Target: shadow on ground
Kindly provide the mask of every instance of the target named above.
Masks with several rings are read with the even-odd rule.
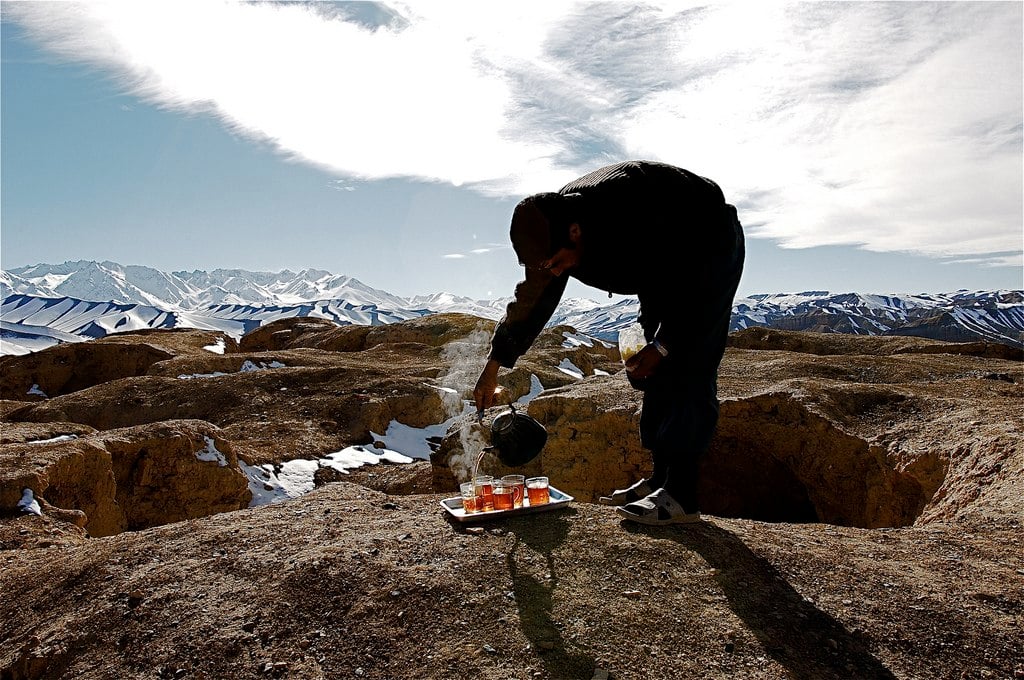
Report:
[[[592,678],[596,661],[585,653],[568,649],[552,614],[552,602],[559,580],[553,553],[565,540],[569,532],[569,524],[563,512],[541,523],[525,520],[509,522],[507,528],[514,536],[513,544],[506,557],[522,631],[532,644],[550,677],[559,678]],[[539,576],[519,567],[515,554],[523,546],[545,557],[547,573]]]
[[[727,598],[731,609],[748,627],[771,657],[790,671],[792,680],[818,680],[829,678],[872,680],[896,679],[894,675],[871,653],[866,643],[850,632],[838,621],[802,597],[768,561],[752,552],[736,535],[709,522],[686,526],[646,527],[623,521],[623,528],[630,532],[646,534],[654,538],[672,540],[701,555],[716,572],[715,577]]]

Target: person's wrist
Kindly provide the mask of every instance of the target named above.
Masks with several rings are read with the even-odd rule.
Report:
[[[655,339],[651,343],[655,348],[661,355],[663,357],[668,357],[669,351],[659,340]]]

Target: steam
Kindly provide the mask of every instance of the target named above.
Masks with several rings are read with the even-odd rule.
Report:
[[[467,412],[468,408],[465,400],[473,401],[473,390],[486,361],[490,346],[490,334],[479,325],[472,333],[462,339],[450,342],[443,347],[441,357],[449,367],[447,373],[438,379],[442,387],[446,388],[443,399],[446,417],[450,419],[455,418]],[[470,479],[487,442],[483,434],[483,427],[474,418],[462,423],[459,434],[462,452],[451,455],[449,466],[459,482]]]

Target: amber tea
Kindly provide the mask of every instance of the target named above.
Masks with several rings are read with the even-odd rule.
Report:
[[[496,486],[493,490],[493,502],[495,510],[511,510],[514,506],[515,489],[510,486]]]
[[[495,509],[494,505],[493,488],[493,476],[479,476],[474,479],[475,494],[478,500],[478,510],[483,511],[491,511]]]
[[[549,481],[547,477],[533,477],[525,480],[527,497],[531,506],[544,504],[548,503],[550,499],[549,492]]]
[[[512,487],[514,493],[513,500],[513,505],[516,509],[522,507],[525,494],[525,475],[511,474],[501,478],[501,482],[503,486]]]

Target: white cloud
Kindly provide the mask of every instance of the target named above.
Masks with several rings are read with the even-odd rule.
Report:
[[[552,189],[606,161],[644,157],[677,163],[715,179],[739,207],[749,233],[795,248],[845,243],[873,250],[1013,261],[1021,248],[1022,184],[1021,3],[718,3],[709,6],[566,2],[372,4],[177,2],[6,3],[4,10],[53,53],[106,70],[144,101],[188,112],[213,114],[237,132],[271,144],[290,159],[318,165],[344,177],[336,188],[351,191],[350,181],[412,176],[509,196]]]
[[[509,250],[510,246],[506,244],[487,244],[483,246],[471,249],[465,253],[451,253],[443,255],[442,258],[453,259],[464,259],[468,257],[483,255],[501,250]]]

